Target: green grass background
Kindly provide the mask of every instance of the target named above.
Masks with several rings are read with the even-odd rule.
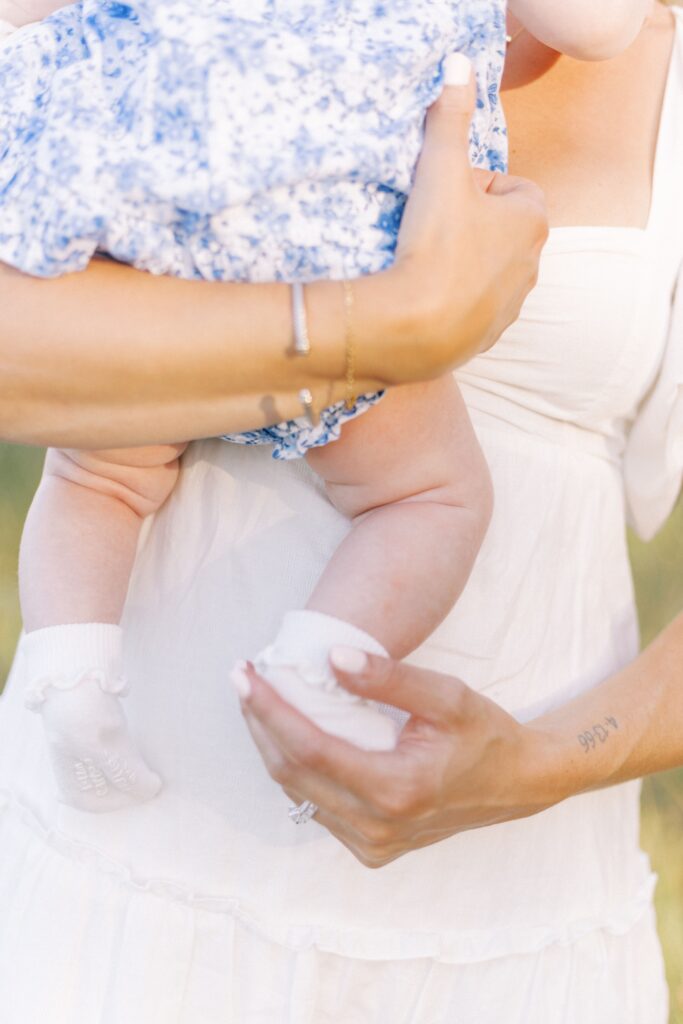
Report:
[[[643,799],[643,842],[650,854],[660,880],[657,892],[657,904],[660,932],[665,950],[672,1000],[671,1024],[683,1024],[683,770],[645,780]],[[36,450],[0,445],[0,690],[6,679],[20,627],[17,597],[17,552],[22,522],[37,481],[42,461],[42,453]],[[666,528],[655,541],[646,546],[632,538],[631,547],[644,641],[650,639],[683,608],[683,506],[679,506]]]

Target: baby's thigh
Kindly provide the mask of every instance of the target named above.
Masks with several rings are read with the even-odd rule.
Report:
[[[69,449],[50,449],[47,454],[44,475],[61,478],[102,495],[121,500],[141,516],[147,516],[157,511],[170,495],[178,479],[180,457],[187,446],[186,444],[167,445],[93,451]]]
[[[308,453],[307,460],[311,466],[328,484],[371,488],[386,501],[399,500],[412,493],[436,486],[453,473],[457,464],[453,459],[453,446],[469,419],[454,377],[449,375],[437,380],[390,389],[379,403],[357,418],[345,423],[339,440]]]

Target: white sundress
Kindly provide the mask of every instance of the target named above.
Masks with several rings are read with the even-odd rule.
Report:
[[[667,995],[651,900],[655,880],[639,842],[639,784],[633,783],[576,797],[538,816],[453,837],[375,872],[365,869],[315,822],[296,828],[286,816],[287,799],[267,775],[241,717],[227,674],[235,658],[251,656],[269,639],[285,610],[302,603],[347,527],[303,462],[276,464],[265,450],[207,441],[190,448],[177,494],[145,530],[126,611],[127,669],[133,685],[126,706],[137,742],[165,777],[165,791],[149,804],[109,815],[84,815],[57,803],[39,722],[24,710],[21,644],[0,712],[0,1018],[5,1024],[472,1024],[666,1024]],[[683,17],[680,13],[659,136],[652,207],[647,229],[569,228],[552,231],[539,278],[520,319],[493,349],[457,374],[493,474],[498,499],[491,529],[461,602],[415,660],[461,677],[525,721],[587,689],[635,657],[639,641],[624,531],[627,513],[647,536],[665,520],[680,487],[683,464],[683,278],[671,307],[683,256],[683,212],[678,170],[683,164]]]
[[[499,170],[505,167],[506,143],[498,92],[505,47],[505,0],[178,0],[82,0],[10,36],[0,47],[0,260],[31,274],[50,276],[84,268],[97,250],[151,272],[213,280],[302,281],[358,276],[387,268],[393,258],[400,219],[419,153],[425,111],[441,90],[443,58],[457,49],[472,58],[479,88],[471,136],[472,162]],[[362,396],[351,411],[341,402],[326,410],[314,428],[304,418],[228,438],[243,444],[271,443],[278,459],[294,458],[339,436],[342,423],[375,403],[376,396]]]

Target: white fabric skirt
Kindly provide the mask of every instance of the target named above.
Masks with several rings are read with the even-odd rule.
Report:
[[[265,773],[226,676],[235,657],[250,657],[270,638],[283,611],[301,604],[346,528],[305,464],[276,464],[265,450],[207,441],[190,449],[177,493],[144,533],[127,607],[128,718],[140,747],[165,780],[165,791],[148,805],[106,815],[86,815],[57,804],[39,721],[23,708],[21,648],[0,707],[0,1022],[8,1024],[501,1024],[666,1024],[667,996],[651,901],[654,878],[638,843],[638,784],[578,797],[531,819],[464,834],[403,858],[378,872],[366,870],[315,822],[296,829],[286,815],[287,798]],[[498,513],[468,588],[452,617],[418,656],[422,661],[460,675],[523,719],[571,696],[632,656],[636,641],[624,552],[615,523],[623,513],[621,492],[607,463],[479,426],[498,494]],[[592,570],[591,608],[571,604],[579,551]],[[556,561],[558,532],[582,538],[571,559]],[[521,460],[534,501],[518,486]],[[581,495],[582,506],[567,510],[568,494]]]
[[[532,954],[501,957],[470,964],[441,963],[430,958],[377,961],[327,953],[315,948],[297,949],[274,942],[236,914],[210,904],[190,906],[171,892],[153,892],[139,887],[87,847],[78,848],[40,829],[31,815],[6,807],[0,819],[1,870],[0,875],[0,1001],[3,1024],[328,1024],[604,1024],[666,1024],[667,997],[652,907],[624,933],[596,928],[567,944],[553,943]]]

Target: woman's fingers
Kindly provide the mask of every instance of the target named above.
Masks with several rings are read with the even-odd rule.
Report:
[[[314,818],[365,864],[386,862],[386,847],[388,840],[394,838],[394,829],[389,830],[385,823],[381,831],[371,810],[350,792],[324,776],[307,770],[301,765],[291,763],[285,753],[279,748],[266,727],[261,723],[256,715],[245,708],[245,719],[258,750],[271,777],[280,784],[291,802],[298,805],[310,799],[318,808]]]
[[[442,727],[457,728],[466,720],[470,706],[470,689],[458,679],[380,657],[368,655],[358,650],[338,647],[331,652],[330,663],[341,685],[352,692],[370,699],[397,707],[409,712],[412,716]]]
[[[423,150],[417,167],[414,189],[452,187],[457,181],[465,178],[471,182],[471,170],[469,154],[470,130],[476,98],[476,86],[471,63],[465,56],[456,53],[449,56],[444,63],[444,87],[441,94],[427,112]]]
[[[513,197],[537,207],[539,215],[542,219],[542,237],[545,237],[545,231],[547,227],[547,209],[545,196],[543,191],[536,183],[521,177],[476,169],[474,173],[477,184],[490,196],[507,197]]]
[[[471,64],[461,56],[453,56],[445,65],[445,89],[426,115],[424,147],[416,171],[415,182],[404,211],[391,276],[397,305],[404,313],[403,347],[399,358],[394,354],[392,381],[399,383],[441,375],[492,345],[515,318],[536,279],[541,248],[547,236],[547,222],[542,194],[533,184],[492,172],[473,171],[470,162],[470,127],[476,96],[476,83]]]
[[[329,817],[336,817],[349,824],[367,815],[367,808],[352,794],[324,776],[307,770],[304,765],[292,763],[288,757],[277,745],[267,729],[256,716],[245,709],[245,719],[258,750],[270,775],[282,788],[285,793],[293,803],[299,804],[306,800],[312,801]]]
[[[334,779],[335,785],[343,787],[361,800],[371,797],[375,788],[389,783],[395,772],[395,755],[391,753],[368,752],[321,730],[309,719],[282,699],[250,666],[246,671],[251,693],[242,695],[242,705],[245,716],[272,776],[283,786],[306,793],[306,798],[315,799],[305,789],[307,774],[312,773]],[[259,728],[255,731],[252,727],[254,719]],[[264,740],[262,729],[266,733],[268,746]]]
[[[457,232],[458,218],[471,207],[475,193],[469,154],[469,135],[475,100],[476,89],[471,63],[457,53],[448,59],[444,76],[453,84],[445,84],[439,99],[431,106],[426,116],[424,143],[416,170],[414,183],[403,215],[396,253],[397,262],[408,256],[413,267],[416,254],[428,263],[438,260],[438,253],[451,243],[451,236]]]

